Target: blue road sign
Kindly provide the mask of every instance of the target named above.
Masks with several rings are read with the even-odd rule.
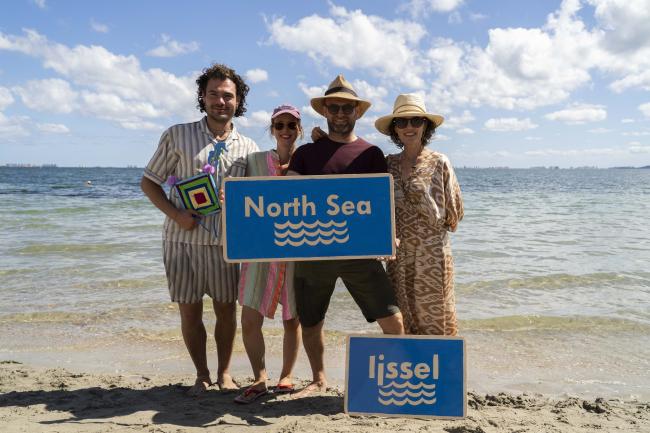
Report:
[[[394,219],[392,177],[388,174],[362,175],[305,176],[230,178],[224,180],[224,195],[225,260],[233,262],[277,261],[381,257],[394,255]]]
[[[374,414],[388,416],[404,416],[446,418],[463,418],[466,414],[466,390],[465,345],[462,337],[425,336],[390,336],[350,335],[347,344],[347,360],[345,406],[345,412],[353,414]]]

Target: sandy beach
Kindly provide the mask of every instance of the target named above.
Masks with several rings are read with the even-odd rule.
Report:
[[[589,401],[574,397],[554,399],[539,395],[483,394],[469,392],[467,417],[463,420],[433,420],[377,417],[373,416],[349,416],[343,412],[343,389],[336,387],[310,397],[294,400],[290,395],[270,396],[248,406],[238,406],[231,403],[235,393],[212,389],[201,397],[186,397],[188,377],[168,374],[147,376],[133,375],[90,374],[59,369],[39,369],[11,361],[1,361],[0,366],[0,424],[4,433],[23,432],[168,432],[216,431],[297,432],[437,432],[460,433],[515,432],[650,432],[650,402],[597,398]]]

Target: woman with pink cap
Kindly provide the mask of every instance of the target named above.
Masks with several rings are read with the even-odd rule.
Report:
[[[300,326],[297,316],[293,284],[294,266],[293,262],[256,262],[242,264],[239,285],[239,302],[242,307],[241,322],[243,342],[254,373],[254,383],[234,399],[235,403],[248,404],[269,393],[267,385],[268,376],[265,364],[265,344],[262,331],[264,317],[273,318],[279,303],[282,305],[282,315],[284,331],[283,344],[283,364],[278,383],[274,389],[275,393],[293,392],[292,371],[296,361],[300,342]],[[275,108],[271,117],[270,132],[276,142],[276,149],[250,154],[247,159],[247,176],[281,176],[286,174],[289,161],[295,149],[295,141],[303,136],[300,113],[297,108],[290,105],[282,105]]]

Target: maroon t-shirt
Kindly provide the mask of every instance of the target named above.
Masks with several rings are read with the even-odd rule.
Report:
[[[388,168],[382,151],[378,147],[367,142],[361,138],[349,143],[335,142],[328,138],[323,138],[314,143],[307,143],[297,148],[292,157],[289,166],[289,170],[304,175],[358,174],[375,173],[386,173]]]

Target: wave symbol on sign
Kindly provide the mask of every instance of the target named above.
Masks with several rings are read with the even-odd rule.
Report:
[[[414,406],[425,404],[431,405],[436,403],[435,392],[435,384],[426,384],[422,383],[416,384],[412,384],[409,382],[400,383],[392,382],[380,388],[379,393],[378,402],[386,406],[390,405],[403,406],[407,404]],[[416,390],[415,392],[410,390]]]
[[[289,245],[294,247],[298,247],[306,244],[310,246],[314,246],[320,244],[329,245],[335,242],[342,244],[348,242],[349,238],[347,222],[339,222],[331,221],[324,223],[318,220],[313,223],[306,223],[302,221],[294,224],[288,221],[284,223],[274,223],[274,234],[275,236],[274,243],[279,246],[284,246]]]

